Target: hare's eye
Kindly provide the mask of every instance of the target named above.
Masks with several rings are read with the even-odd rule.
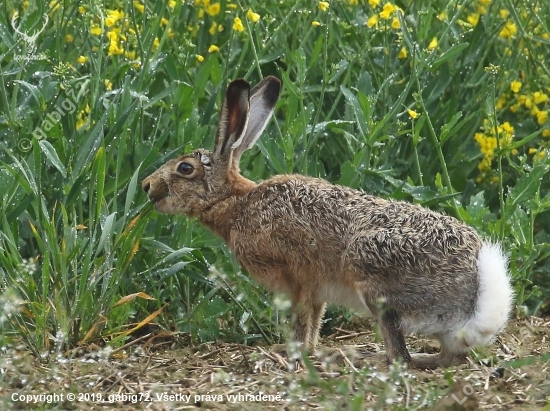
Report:
[[[183,162],[179,164],[178,169],[179,172],[185,175],[188,175],[192,173],[194,169],[192,165],[188,163],[184,162]]]

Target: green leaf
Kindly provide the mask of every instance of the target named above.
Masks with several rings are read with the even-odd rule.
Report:
[[[451,47],[438,58],[434,60],[430,68],[430,71],[434,71],[442,64],[454,58],[457,58],[460,53],[464,50],[469,47],[469,43],[460,43]]]
[[[524,205],[529,208],[529,203],[533,200],[535,195],[539,189],[543,176],[548,172],[549,166],[545,164],[539,164],[533,168],[529,174],[523,176],[517,181],[516,185],[509,190],[509,193],[505,203],[503,218],[505,220],[511,216],[519,205]]]
[[[59,158],[55,149],[48,141],[44,140],[40,140],[39,145],[42,151],[46,156],[47,160],[59,171],[64,178],[68,177],[67,176],[67,171],[65,167]]]
[[[104,248],[106,252],[108,251],[107,242],[108,238],[110,237],[113,232],[115,217],[116,213],[113,213],[106,217],[103,227],[100,239],[97,247],[95,253],[96,257]]]

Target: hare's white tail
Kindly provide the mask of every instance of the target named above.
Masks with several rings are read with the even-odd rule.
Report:
[[[507,269],[508,261],[499,244],[485,242],[480,250],[478,258],[478,271],[479,285],[475,312],[460,331],[460,336],[466,346],[471,347],[483,346],[489,344],[500,330],[506,325],[514,302],[514,293],[510,281],[510,276]]]

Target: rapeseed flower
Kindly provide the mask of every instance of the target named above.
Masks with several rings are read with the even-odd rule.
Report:
[[[395,16],[392,20],[392,21],[391,25],[393,29],[399,29],[400,27],[400,23],[398,18],[396,17]]]
[[[510,39],[514,37],[517,32],[517,28],[515,24],[511,21],[507,21],[503,29],[500,31],[499,36],[502,38],[506,39]]]
[[[408,55],[408,53],[406,47],[403,46],[400,50],[398,54],[398,59],[406,59]]]
[[[102,34],[102,30],[101,27],[97,26],[98,25],[93,25],[90,30],[90,33],[93,35],[98,35],[98,36]]]
[[[237,31],[238,32],[242,32],[244,31],[244,27],[242,21],[239,17],[235,17],[234,20],[233,27],[232,25],[233,30]]]
[[[415,119],[419,117],[420,115],[419,113],[411,109],[407,109],[407,112],[409,116],[413,119]]]
[[[396,10],[396,8],[393,4],[389,3],[386,3],[383,7],[382,11],[379,14],[381,18],[386,20],[390,18],[391,14]]]
[[[320,1],[318,4],[319,9],[323,11],[327,11],[329,7],[329,3],[325,1]]]
[[[260,16],[259,14],[252,11],[252,9],[249,9],[246,14],[247,19],[252,22],[255,23],[260,20]]]
[[[468,23],[475,27],[478,24],[480,16],[478,13],[472,13],[468,15],[466,19]]]
[[[512,92],[517,93],[521,90],[522,84],[520,81],[513,81],[510,83],[510,87],[512,91]]]
[[[105,24],[107,27],[111,27],[115,25],[116,24],[118,20],[122,19],[124,16],[124,12],[116,10],[107,10],[107,16],[105,19]]]
[[[206,10],[207,14],[211,16],[215,16],[219,14],[220,12],[221,6],[220,8],[220,3],[215,3],[210,5],[206,8]]]
[[[370,28],[371,28],[378,25],[379,20],[379,16],[376,14],[372,16],[367,20],[366,25]]]

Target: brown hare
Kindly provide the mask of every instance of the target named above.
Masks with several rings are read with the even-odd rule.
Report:
[[[315,347],[326,303],[337,304],[369,312],[378,319],[389,362],[399,359],[413,366],[430,368],[456,364],[463,360],[470,347],[488,345],[506,324],[513,304],[513,293],[507,268],[507,260],[499,245],[482,240],[475,230],[453,218],[410,203],[379,198],[354,189],[332,184],[324,180],[300,175],[279,175],[260,183],[250,181],[239,173],[239,161],[243,152],[254,145],[271,117],[280,92],[280,80],[268,76],[252,89],[246,81],[239,79],[230,83],[224,97],[214,151],[202,149],[169,161],[143,181],[142,186],[159,212],[197,217],[203,224],[225,240],[239,262],[253,278],[272,291],[283,292],[290,296],[294,321],[294,338],[307,349]],[[403,334],[412,332],[434,336],[442,345],[440,354],[410,356]]]

